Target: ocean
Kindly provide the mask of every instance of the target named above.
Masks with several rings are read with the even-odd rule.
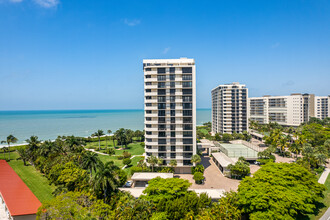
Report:
[[[64,136],[72,135],[86,137],[100,129],[105,132],[110,129],[114,132],[119,128],[123,128],[135,130],[143,130],[144,126],[144,110],[44,110],[42,111],[0,111],[0,141],[5,140],[7,136],[11,134],[18,138],[18,144],[23,143],[31,136],[34,135],[38,136],[40,140],[54,140],[58,136],[66,135]],[[211,109],[197,109],[197,125],[201,125],[205,122],[211,121]]]

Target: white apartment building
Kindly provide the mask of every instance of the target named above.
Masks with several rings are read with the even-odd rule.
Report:
[[[143,60],[144,79],[145,113],[145,145],[146,157],[153,155],[163,160],[163,165],[167,166],[172,159],[177,161],[176,173],[191,173],[191,157],[197,153],[196,140],[196,88],[195,79],[196,71],[194,59],[182,58],[179,59],[147,59]]]
[[[330,96],[315,96],[314,111],[315,115],[313,116],[320,119],[325,119],[326,117],[330,117]]]
[[[212,133],[234,133],[232,132],[240,133],[248,129],[248,110],[247,104],[248,90],[245,85],[235,82],[231,84],[220,85],[211,91],[212,97]]]
[[[316,117],[322,119],[329,115],[329,97],[317,97],[312,94],[304,94],[296,93],[289,96],[269,96],[249,98],[249,119],[256,121],[262,124],[266,124],[270,122],[276,122],[281,125],[286,126],[298,126],[302,123],[308,121],[310,117]]]

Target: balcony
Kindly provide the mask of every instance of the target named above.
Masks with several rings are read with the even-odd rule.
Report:
[[[152,77],[154,78],[145,78],[145,82],[157,82],[158,81],[156,77]]]

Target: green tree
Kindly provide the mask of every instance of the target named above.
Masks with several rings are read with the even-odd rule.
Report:
[[[129,166],[131,163],[131,159],[130,158],[127,158],[123,159],[123,164],[127,166]]]
[[[17,146],[17,151],[19,154],[21,159],[23,160],[24,166],[26,166],[26,161],[28,160],[29,156],[27,150],[25,146],[19,146],[18,148]]]
[[[100,146],[100,140],[101,136],[105,135],[104,134],[103,130],[99,130],[93,134],[92,135],[93,137],[97,137],[99,142],[99,151],[101,149]]]
[[[238,203],[238,197],[236,192],[231,191],[225,193],[224,196],[219,199],[218,202],[212,203],[212,205],[208,208],[204,209],[202,213],[196,218],[198,219],[213,220],[229,219],[227,220],[240,220],[241,218],[241,212]]]
[[[201,162],[201,157],[200,156],[196,154],[197,155],[193,155],[191,161],[191,162],[195,164],[200,164]]]
[[[201,184],[204,179],[203,173],[199,172],[195,172],[193,176],[193,178],[197,184]]]
[[[112,130],[107,130],[108,135],[109,133],[110,138],[112,137],[110,136],[112,132]],[[106,149],[108,146],[107,142],[108,138],[106,135],[106,137]]]
[[[93,196],[87,193],[83,192],[67,192],[69,193],[62,194],[51,200],[43,203],[43,204],[38,210],[37,215],[37,219],[64,219],[71,220],[80,219],[84,220],[93,219],[105,219],[110,213],[111,207],[108,205],[102,202],[102,200],[98,200]]]
[[[251,177],[245,177],[238,187],[238,203],[243,213],[248,214],[251,220],[258,219],[300,219],[308,214],[314,213],[316,209],[316,205],[323,195],[322,193],[325,188],[323,185],[318,183],[314,175],[301,166],[293,163],[268,163],[260,169]]]
[[[170,161],[169,165],[173,168],[177,166],[177,161],[174,159]]]
[[[217,141],[221,141],[221,137],[218,132],[217,134],[216,132],[215,137],[216,142]]]
[[[84,169],[88,169],[90,174],[90,177],[92,177],[93,169],[95,173],[96,172],[98,165],[99,167],[100,161],[100,160],[97,154],[93,152],[87,151],[86,152],[83,157],[82,166]]]
[[[10,145],[11,143],[15,143],[19,140],[17,138],[12,135],[9,135],[6,140],[6,142],[8,145],[8,151],[9,159],[8,159],[10,162]]]
[[[69,162],[65,164],[64,168],[61,172],[60,176],[58,178],[57,183],[64,186],[65,187],[70,191],[80,190],[86,187],[87,185],[88,179],[88,175],[86,171],[82,169],[77,166],[72,162]]]
[[[230,170],[231,177],[235,177],[236,178],[241,179],[248,175],[250,172],[249,162],[248,164],[244,159],[245,158],[239,158],[239,159],[234,165],[230,164],[228,167]]]
[[[233,139],[231,134],[225,133],[222,135],[222,140],[227,143],[231,140]]]
[[[159,162],[157,157],[153,155],[149,156],[147,159],[147,163],[149,163],[150,164],[152,168],[152,172],[154,172],[154,166]]]
[[[153,179],[148,182],[148,187],[142,192],[146,193],[140,197],[157,203],[158,202],[162,199],[170,200],[173,199],[180,197],[186,194],[188,189],[191,185],[188,180],[185,180],[177,178],[171,178],[165,179],[158,177]]]
[[[97,194],[98,195],[103,196],[104,201],[106,201],[106,198],[111,195],[114,191],[116,191],[119,184],[119,178],[116,172],[119,168],[115,165],[114,165],[113,161],[110,161],[105,164],[101,163],[100,162],[100,166],[94,178],[93,182],[94,186],[94,190]]]

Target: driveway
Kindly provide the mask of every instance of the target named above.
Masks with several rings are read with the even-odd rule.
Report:
[[[178,174],[174,176],[180,178],[185,179],[192,183],[191,189],[225,189],[223,190],[228,191],[232,190],[237,191],[238,186],[240,181],[238,180],[230,179],[224,176],[209,156],[202,156],[201,159],[202,159],[202,163],[205,168],[204,175],[205,179],[204,184],[199,185],[194,183],[196,182],[193,179],[193,175],[189,174]]]

